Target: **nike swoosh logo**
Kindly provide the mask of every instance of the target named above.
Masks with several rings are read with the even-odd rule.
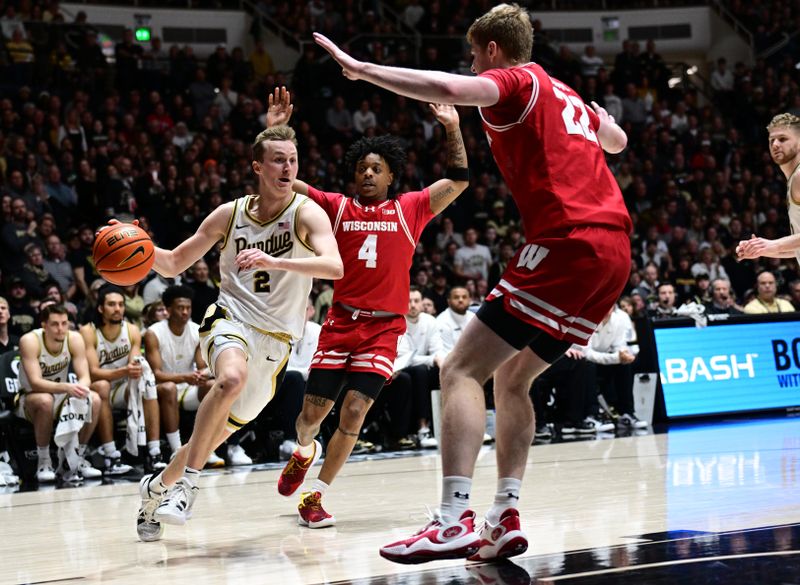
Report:
[[[266,360],[272,362],[277,362],[277,360],[270,357],[271,356],[266,356]]]
[[[118,263],[117,267],[120,267],[125,264],[129,261],[135,256],[140,253],[144,256],[145,252],[144,246],[139,246],[126,258],[119,263]]]
[[[248,227],[248,225],[246,224],[244,225],[236,225],[235,228],[238,229],[244,229]]]

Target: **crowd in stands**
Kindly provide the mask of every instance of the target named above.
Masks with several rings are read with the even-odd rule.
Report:
[[[404,139],[408,160],[395,188],[400,191],[416,190],[444,176],[447,157],[445,134],[425,105],[344,78],[339,68],[309,43],[292,71],[278,71],[259,40],[252,51],[221,45],[206,59],[199,59],[189,47],[136,43],[129,29],[114,47],[114,63],[107,61],[95,31],[80,13],[72,27],[51,27],[66,21],[56,1],[0,1],[2,44],[0,69],[0,288],[9,308],[7,337],[0,321],[0,350],[13,347],[13,339],[38,326],[37,307],[46,298],[65,304],[76,327],[93,317],[99,281],[90,255],[96,229],[110,218],[139,219],[160,247],[173,247],[195,231],[210,209],[255,189],[249,145],[265,123],[266,96],[273,87],[286,84],[292,91],[300,158],[300,179],[323,190],[355,194],[351,173],[343,164],[345,150],[356,138],[389,132]],[[733,251],[737,242],[756,234],[772,239],[788,233],[785,180],[767,153],[765,126],[776,113],[800,109],[794,46],[753,64],[714,62],[707,95],[692,85],[670,83],[671,71],[654,42],[625,41],[614,59],[603,59],[588,45],[579,56],[564,45],[555,47],[537,20],[533,59],[576,90],[587,103],[594,100],[607,109],[629,134],[628,149],[608,159],[634,221],[631,274],[625,302],[632,317],[669,315],[684,302],[704,303],[710,312],[741,308],[747,312],[800,310],[800,275],[794,258],[737,262]],[[463,286],[467,306],[477,307],[525,239],[514,202],[494,163],[474,108],[459,110],[471,174],[471,188],[425,229],[412,267],[411,282],[421,291],[421,311],[437,315],[452,307],[451,289]],[[400,66],[417,66],[413,49],[366,3],[311,2],[262,2],[257,6],[305,39],[315,29],[341,41],[367,30],[366,41],[349,47],[357,58]],[[407,25],[431,35],[460,35],[492,2],[408,2],[393,3]],[[418,66],[464,73],[470,68],[469,47],[461,40],[431,37],[423,41]],[[791,2],[733,2],[730,10],[771,34],[792,29]],[[125,288],[126,317],[145,327],[154,318],[161,292],[173,282],[153,275],[146,283]],[[197,322],[214,297],[219,275],[215,252],[181,279],[194,291],[193,321]],[[315,320],[321,320],[332,296],[327,282],[315,283]],[[419,411],[420,432],[431,413]]]

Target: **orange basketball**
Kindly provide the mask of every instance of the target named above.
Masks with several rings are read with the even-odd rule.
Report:
[[[116,224],[102,230],[96,237],[93,247],[93,256],[96,269],[104,279],[116,285],[125,286],[135,284],[143,280],[151,269],[154,262],[154,246],[152,240],[146,232],[134,224]]]

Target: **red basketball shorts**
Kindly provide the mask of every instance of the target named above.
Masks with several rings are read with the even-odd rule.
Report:
[[[506,311],[517,318],[541,329],[556,338],[586,346],[591,335],[618,299],[629,277],[631,265],[630,240],[625,231],[596,227],[574,228],[566,236],[538,238],[520,249],[509,264],[500,281],[487,297],[487,301],[502,296]]]
[[[361,313],[354,319],[354,314],[334,303],[323,322],[317,349],[311,363],[311,369],[343,369],[354,372],[369,372],[379,374],[387,379],[391,378],[400,340],[406,329],[406,321],[404,316],[400,315],[388,317],[371,317]]]

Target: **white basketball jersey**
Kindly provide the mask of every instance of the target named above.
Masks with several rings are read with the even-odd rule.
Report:
[[[116,369],[127,366],[132,345],[129,324],[124,320],[121,325],[121,331],[115,339],[107,339],[103,334],[101,329],[92,324],[95,331],[96,339],[96,349],[100,368]]]
[[[235,201],[231,220],[220,256],[220,269],[221,281],[218,305],[228,308],[234,318],[258,329],[271,332],[288,334],[294,339],[301,339],[305,322],[305,309],[313,278],[293,271],[269,270],[240,270],[235,263],[236,256],[243,249],[256,248],[272,256],[286,258],[305,258],[314,256],[313,250],[298,237],[296,226],[298,209],[309,200],[306,196],[296,194],[285,209],[274,218],[265,222],[258,221],[249,210],[258,198],[254,194],[240,198]]]
[[[39,343],[39,355],[38,360],[41,371],[42,377],[46,380],[59,383],[68,381],[68,371],[71,360],[71,356],[68,342],[69,336],[65,339],[59,352],[55,354],[50,353],[45,344],[43,328],[39,328],[32,331],[36,336]],[[19,371],[19,375],[20,387],[23,392],[30,392],[31,388],[29,380],[23,365]]]
[[[149,329],[158,339],[164,372],[170,373],[185,373],[192,372],[195,368],[194,358],[196,349],[199,343],[199,325],[191,321],[187,323],[181,336],[177,336],[169,329],[168,320],[162,320],[151,325]]]
[[[788,211],[790,222],[791,230],[793,234],[800,234],[800,205],[794,202],[791,196],[791,188],[793,179],[797,176],[800,165],[798,165],[789,177],[787,183],[787,197]],[[800,249],[795,249],[795,256],[798,262],[800,262]]]

